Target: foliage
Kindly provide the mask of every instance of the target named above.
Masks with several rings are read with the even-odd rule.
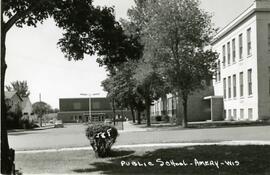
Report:
[[[102,65],[108,65],[108,68],[112,67],[111,64],[116,64],[129,58],[129,53],[135,53],[140,54],[137,50],[138,47],[136,38],[128,37],[124,34],[122,28],[115,20],[113,7],[104,7],[94,6],[91,0],[22,0],[18,1],[10,0],[3,0],[1,3],[1,71],[1,93],[4,94],[4,86],[6,69],[7,67],[5,58],[6,54],[6,47],[5,45],[7,33],[15,24],[17,27],[32,26],[36,27],[37,23],[41,23],[48,18],[53,18],[57,26],[63,30],[63,37],[59,40],[58,45],[68,60],[79,60],[83,59],[85,54],[91,55],[96,54],[99,56],[99,63]],[[9,149],[6,129],[5,128],[5,121],[6,117],[5,112],[5,108],[1,114],[2,118],[1,137],[3,140],[1,148],[5,154],[1,154],[4,164],[2,173],[10,173],[11,169],[11,164],[8,159],[7,149]],[[4,97],[1,96],[1,102],[4,103]]]
[[[152,65],[157,68],[170,87],[172,93],[177,93],[179,97],[181,97],[184,108],[183,126],[186,126],[187,122],[187,104],[188,96],[193,92],[204,87],[203,81],[211,80],[216,66],[215,61],[217,57],[217,54],[205,48],[210,41],[212,36],[215,31],[211,25],[211,20],[209,15],[199,8],[199,1],[195,0],[152,0],[140,1],[138,0],[135,7],[129,11],[135,24],[141,29],[141,38],[144,45],[144,52],[143,59],[146,60],[146,63]]]
[[[6,87],[7,91],[16,91],[20,97],[27,97],[31,94],[30,93],[28,89],[28,86],[27,81],[13,81],[15,82],[11,82],[11,85],[7,85]]]
[[[47,103],[40,101],[42,102],[37,102],[32,105],[33,111],[34,113],[38,115],[38,117],[42,118],[42,116],[50,111],[51,109],[50,105],[47,104]]]
[[[103,157],[108,156],[108,154],[110,151],[112,146],[115,142],[118,135],[118,133],[117,129],[111,126],[102,124],[92,124],[88,126],[86,130],[86,136],[90,141],[90,143],[93,149],[99,157]]]

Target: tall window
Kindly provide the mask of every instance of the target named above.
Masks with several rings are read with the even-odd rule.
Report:
[[[226,99],[226,78],[224,78],[223,81],[223,87],[224,99]]]
[[[231,54],[230,43],[229,41],[227,44],[227,57],[228,65],[230,65]]]
[[[233,97],[236,97],[237,90],[236,89],[236,74],[234,74],[233,77]]]
[[[253,117],[253,109],[252,108],[248,108],[248,118],[250,121]]]
[[[233,109],[233,117],[235,121],[237,118],[237,109]]]
[[[247,31],[247,55],[251,55],[251,29],[250,27]]]
[[[221,72],[220,65],[221,67],[220,61],[219,59],[218,64],[218,71],[219,69],[218,74],[218,80],[221,81]]]
[[[240,119],[244,119],[244,109],[240,109]]]
[[[239,79],[240,89],[240,98],[241,96],[242,98],[244,89],[243,84],[243,73],[242,71],[239,75]]]
[[[270,24],[268,24],[268,49],[270,52]]]
[[[232,42],[232,58],[233,64],[235,62],[236,56],[236,52],[235,43],[235,39],[233,39]]]
[[[228,79],[228,98],[231,98],[231,76],[229,76]]]
[[[226,60],[226,50],[225,45],[223,45],[222,50],[223,63],[223,67],[225,67],[225,66],[226,62],[225,64]]]
[[[243,57],[243,34],[240,34],[239,37],[239,59],[242,59]]]
[[[248,72],[248,95],[252,95],[252,69],[249,69]]]

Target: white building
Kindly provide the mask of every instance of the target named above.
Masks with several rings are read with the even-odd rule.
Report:
[[[224,109],[223,114],[224,119],[231,120],[257,120],[270,119],[270,0],[256,0],[250,7],[224,28],[217,34],[212,43],[213,51],[217,51],[219,54],[218,65],[219,68],[216,75],[216,79],[213,84],[214,86],[214,96],[210,97],[211,99],[216,98],[223,98]]]

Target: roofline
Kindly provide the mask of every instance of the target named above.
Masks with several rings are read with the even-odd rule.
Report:
[[[243,12],[239,15],[232,21],[220,30],[216,35],[210,44],[213,45],[215,44],[223,38],[229,33],[235,29],[235,28],[241,24],[247,19],[253,15],[258,12],[270,12],[270,8],[256,8],[256,7],[250,10],[250,8],[254,6],[254,3],[250,6]],[[240,16],[247,12],[243,17]],[[251,10],[248,12],[246,11]]]

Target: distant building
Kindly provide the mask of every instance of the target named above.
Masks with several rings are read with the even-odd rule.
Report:
[[[189,122],[202,121],[211,120],[211,116],[210,107],[209,101],[205,100],[204,99],[205,96],[208,96],[213,94],[214,93],[212,85],[207,85],[206,84],[205,89],[194,92],[193,94],[189,96],[187,109],[188,113],[188,120]],[[182,103],[178,104],[178,98],[176,95],[168,94],[167,93],[166,97],[160,98],[159,100],[155,101],[153,105],[151,107],[151,116],[153,120],[156,120],[160,115],[162,118],[162,120],[168,120],[172,122],[175,122],[177,116],[181,116],[180,117],[184,115],[183,111],[183,107]],[[168,118],[163,118],[166,117]]]
[[[112,106],[108,98],[91,98],[91,102],[90,102],[89,98],[61,98],[63,99],[59,99],[59,108],[60,110],[58,114],[58,119],[60,119],[64,121],[65,122],[86,122],[90,120],[89,113],[89,104],[91,103],[91,117],[92,121],[97,120],[103,121],[104,119],[108,118],[113,119],[113,111]],[[117,119],[123,117],[128,117],[130,116],[130,112],[126,110],[116,109],[115,108],[116,118]]]
[[[227,120],[259,120],[270,119],[270,0],[256,0],[251,6],[233,21],[224,28],[217,34],[212,43],[212,49],[220,54],[218,61],[218,68],[214,82],[214,96],[206,97],[213,104],[212,111],[220,114],[217,114]],[[214,111],[218,108],[222,108],[223,110]]]
[[[23,116],[23,117],[28,119],[32,121],[35,120],[37,120],[37,117],[34,115],[31,101],[30,101],[29,97],[22,97],[21,108]]]

